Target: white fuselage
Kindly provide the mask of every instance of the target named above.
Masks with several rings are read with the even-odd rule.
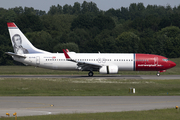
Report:
[[[68,54],[70,55],[73,60],[89,63],[99,64],[103,66],[110,65],[114,66],[112,65],[118,66],[118,70],[124,70],[133,71],[135,66],[135,55],[131,53],[132,54],[113,54],[107,53],[109,54],[101,53],[77,53],[69,52]],[[25,54],[26,58],[13,57],[14,59],[15,60],[23,63],[29,65],[36,66],[49,69],[62,70],[78,70],[78,68],[77,63],[75,63],[71,61],[67,61],[63,53],[51,53],[47,54]]]

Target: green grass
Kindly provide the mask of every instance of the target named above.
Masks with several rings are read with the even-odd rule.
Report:
[[[14,75],[14,74],[16,75],[21,74],[25,75],[23,74],[30,75],[28,74],[33,75],[42,75],[46,74],[61,75],[87,75],[88,73],[89,72],[75,71],[68,71],[52,70],[47,69],[32,67],[34,66],[0,66],[0,75],[11,75],[9,74]],[[170,60],[174,61],[177,65],[177,66],[171,69],[169,69],[165,72],[160,74],[163,75],[180,75],[180,58],[175,58]],[[155,71],[119,71],[119,74],[124,75],[156,75],[157,72]],[[95,75],[99,75],[99,73],[97,72],[95,72]]]
[[[69,114],[64,114],[52,115],[36,116],[18,117],[18,120],[179,120],[180,118],[180,113],[174,108],[170,108],[172,109],[163,109],[157,110],[139,111],[135,111],[121,112],[117,112],[99,113],[83,113],[77,114],[79,113]],[[9,119],[7,118],[0,118],[0,120],[7,120]],[[14,120],[14,117],[12,117],[8,120]]]
[[[96,78],[92,79],[88,78],[79,79],[61,78],[0,78],[0,96],[134,96],[132,95],[141,96],[147,96],[151,95],[156,96],[165,96],[170,95],[168,96],[176,95],[180,95],[180,80],[140,80],[132,79],[128,80],[124,79],[102,79]],[[129,94],[129,88],[133,87],[137,90],[135,94]]]

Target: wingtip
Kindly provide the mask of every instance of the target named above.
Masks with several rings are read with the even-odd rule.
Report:
[[[70,58],[66,51],[63,49],[64,54],[66,58],[66,59],[70,59]]]

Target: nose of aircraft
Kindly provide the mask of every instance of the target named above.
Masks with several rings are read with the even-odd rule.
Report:
[[[169,67],[171,68],[176,66],[176,63],[175,63],[171,61],[169,61]]]

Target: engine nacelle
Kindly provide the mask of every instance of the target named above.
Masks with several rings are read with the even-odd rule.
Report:
[[[102,74],[114,74],[118,73],[118,66],[103,66],[99,69],[99,73]]]

